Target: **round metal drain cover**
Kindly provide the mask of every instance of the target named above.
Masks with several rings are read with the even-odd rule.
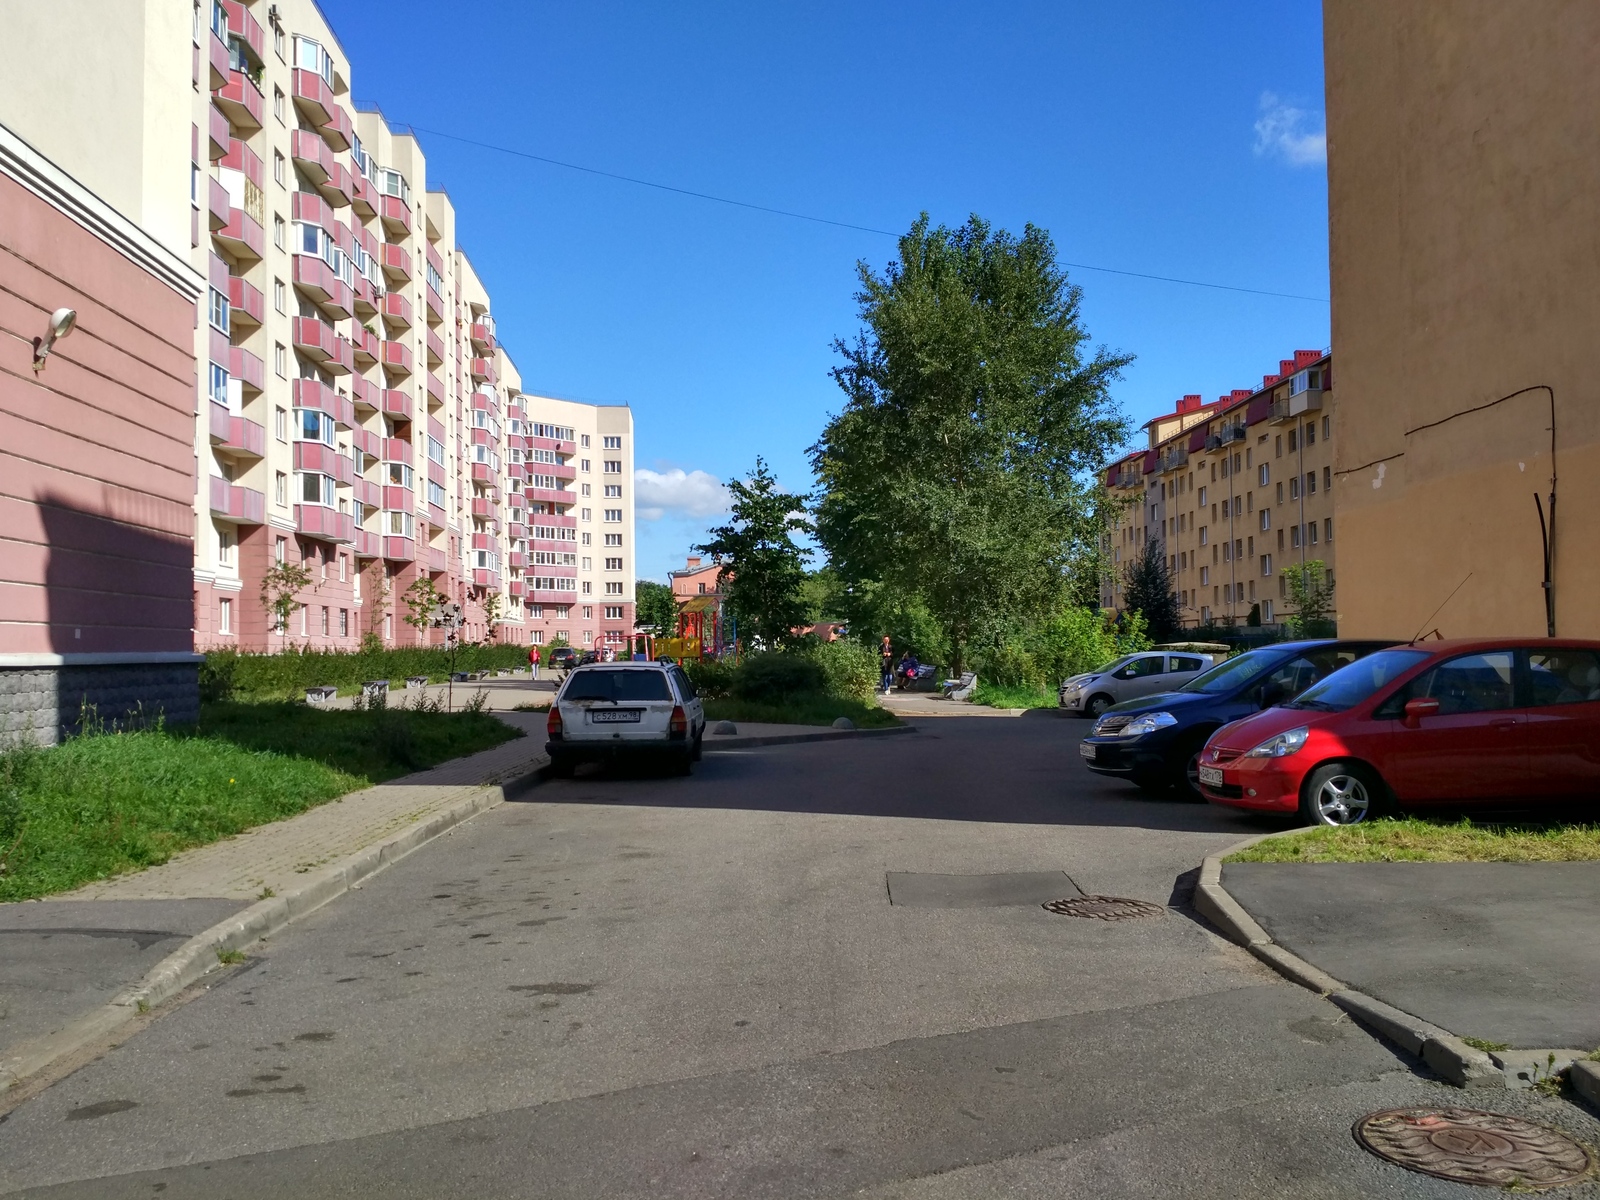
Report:
[[[1112,921],[1116,921],[1160,915],[1165,911],[1162,906],[1134,899],[1104,896],[1083,896],[1047,902],[1042,905],[1044,909],[1056,914]]]
[[[1575,1183],[1587,1177],[1595,1164],[1588,1150],[1559,1132],[1518,1118],[1491,1112],[1458,1108],[1407,1108],[1375,1112],[1357,1120],[1352,1131],[1360,1144],[1375,1155],[1410,1170],[1461,1183],[1487,1186],[1544,1189]]]

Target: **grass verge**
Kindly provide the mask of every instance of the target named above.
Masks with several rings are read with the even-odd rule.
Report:
[[[1406,817],[1337,828],[1317,829],[1267,840],[1227,858],[1226,862],[1519,862],[1600,860],[1600,826],[1535,822],[1480,825],[1466,818],[1448,821]]]
[[[767,703],[730,698],[706,699],[704,705],[708,723],[724,720],[770,723],[827,726],[840,716],[849,718],[859,729],[895,726],[901,723],[897,717],[883,708],[857,700],[830,696],[797,696],[780,703]]]
[[[286,703],[229,703],[204,705],[197,727],[87,734],[50,749],[20,747],[0,752],[0,901],[17,901],[68,890],[91,881],[160,864],[178,852],[295,814],[362,787],[496,745],[521,733],[487,714],[404,711],[320,711]]]
[[[997,708],[1018,709],[1053,708],[1058,705],[1058,698],[1055,694],[1024,687],[1017,687],[987,684],[980,681],[973,694],[973,703]]]

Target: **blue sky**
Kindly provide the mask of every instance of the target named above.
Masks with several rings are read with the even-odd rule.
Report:
[[[1320,6],[1312,0],[978,5],[525,3],[321,0],[351,59],[357,104],[380,106],[391,120],[670,185],[884,230],[903,231],[921,210],[950,225],[976,212],[998,227],[1049,229],[1064,261],[1325,298],[1328,294]],[[703,534],[723,481],[765,456],[787,488],[811,486],[805,451],[839,403],[830,341],[855,332],[855,262],[884,265],[895,243],[884,236],[753,212],[520,159],[421,133],[433,186],[445,185],[458,208],[458,235],[491,291],[501,335],[529,391],[633,406],[642,504],[660,516],[638,521],[640,576],[661,578]],[[1136,422],[1170,409],[1181,394],[1251,386],[1294,349],[1327,345],[1329,306],[1068,270],[1085,291],[1084,320],[1093,340],[1138,355],[1115,394]]]

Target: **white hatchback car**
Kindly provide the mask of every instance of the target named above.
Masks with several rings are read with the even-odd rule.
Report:
[[[1195,652],[1175,652],[1163,650],[1137,653],[1116,660],[1097,671],[1072,677],[1062,683],[1058,695],[1058,709],[1096,718],[1114,703],[1176,689],[1213,665],[1219,656]]]
[[[688,774],[701,755],[705,724],[704,706],[686,673],[675,664],[656,662],[621,662],[587,664],[571,671],[551,705],[547,726],[547,749],[554,775],[569,775],[580,762],[654,757],[670,763],[681,774]]]

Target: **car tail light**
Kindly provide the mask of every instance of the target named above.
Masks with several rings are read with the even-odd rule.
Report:
[[[561,739],[564,734],[563,723],[559,707],[554,703],[552,703],[547,720],[547,734],[550,739]]]
[[[684,709],[680,706],[674,706],[669,722],[669,736],[674,739],[681,739],[686,737],[687,731],[687,719]]]

